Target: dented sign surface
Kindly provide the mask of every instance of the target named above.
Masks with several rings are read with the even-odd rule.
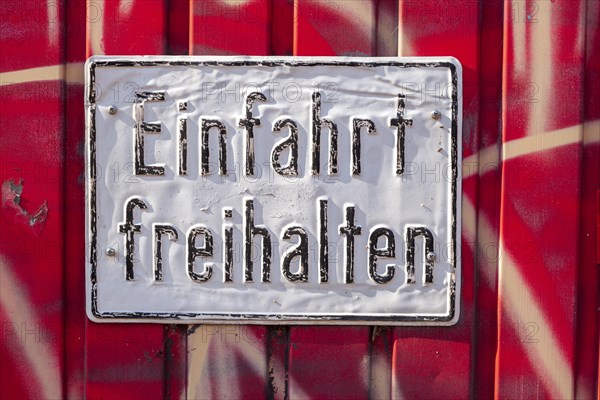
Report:
[[[454,324],[458,318],[460,293],[460,211],[461,66],[454,58],[401,58],[93,57],[86,64],[87,139],[87,312],[96,321],[292,323],[395,324]]]

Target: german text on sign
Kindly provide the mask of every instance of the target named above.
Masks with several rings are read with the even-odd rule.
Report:
[[[386,324],[451,324],[457,321],[460,290],[460,253],[456,242],[460,236],[460,101],[461,67],[453,58],[356,58],[93,57],[86,66],[87,130],[87,314],[96,321],[216,322]]]

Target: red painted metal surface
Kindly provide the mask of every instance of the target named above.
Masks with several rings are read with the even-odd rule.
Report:
[[[594,0],[537,1],[253,0],[248,1],[198,0],[52,0],[32,2],[0,0],[0,180],[2,184],[0,244],[0,398],[491,398],[598,398],[598,319],[599,299],[597,195],[600,184],[600,105],[596,89],[600,84],[599,2]],[[463,211],[461,320],[454,327],[278,327],[215,325],[184,326],[95,324],[86,319],[84,309],[84,164],[83,61],[92,54],[236,54],[257,55],[456,56],[463,65]]]
[[[63,267],[66,247],[63,242],[65,205],[64,172],[66,122],[64,118],[65,107],[64,30],[64,1],[53,2],[52,6],[19,2],[3,1],[0,5],[2,20],[2,32],[0,62],[1,81],[0,132],[2,198],[0,232],[0,326],[2,330],[0,387],[2,397],[58,398],[64,395],[65,366],[63,356],[65,352]]]
[[[585,1],[580,1],[563,8],[552,2],[526,3],[518,9],[509,3],[505,3],[504,64],[511,66],[503,71],[503,137],[498,322],[499,326],[496,393],[498,397],[590,398],[594,393],[587,388],[577,391],[575,360],[578,266],[583,268],[580,257],[580,215],[581,185],[583,174],[583,140],[585,41],[580,38],[585,29]],[[568,106],[559,99],[568,99]],[[552,33],[553,41],[547,40]]]

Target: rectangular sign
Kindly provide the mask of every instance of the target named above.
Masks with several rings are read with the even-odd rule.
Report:
[[[355,58],[161,57],[92,57],[86,65],[87,151],[87,314],[97,322],[228,323],[317,324],[452,325],[458,320],[460,292],[460,213],[461,67],[455,58]]]

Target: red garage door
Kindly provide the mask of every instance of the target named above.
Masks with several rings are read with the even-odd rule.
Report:
[[[268,0],[0,0],[0,136],[2,196],[0,234],[0,398],[124,398],[428,398],[594,398],[598,396],[598,202],[596,192],[600,187],[600,104],[598,98],[600,55],[599,2],[595,0],[518,1]],[[187,54],[219,55],[455,56],[463,65],[462,272],[461,319],[452,327],[373,327],[105,324],[91,323],[85,316],[84,142],[83,63],[89,55]]]

